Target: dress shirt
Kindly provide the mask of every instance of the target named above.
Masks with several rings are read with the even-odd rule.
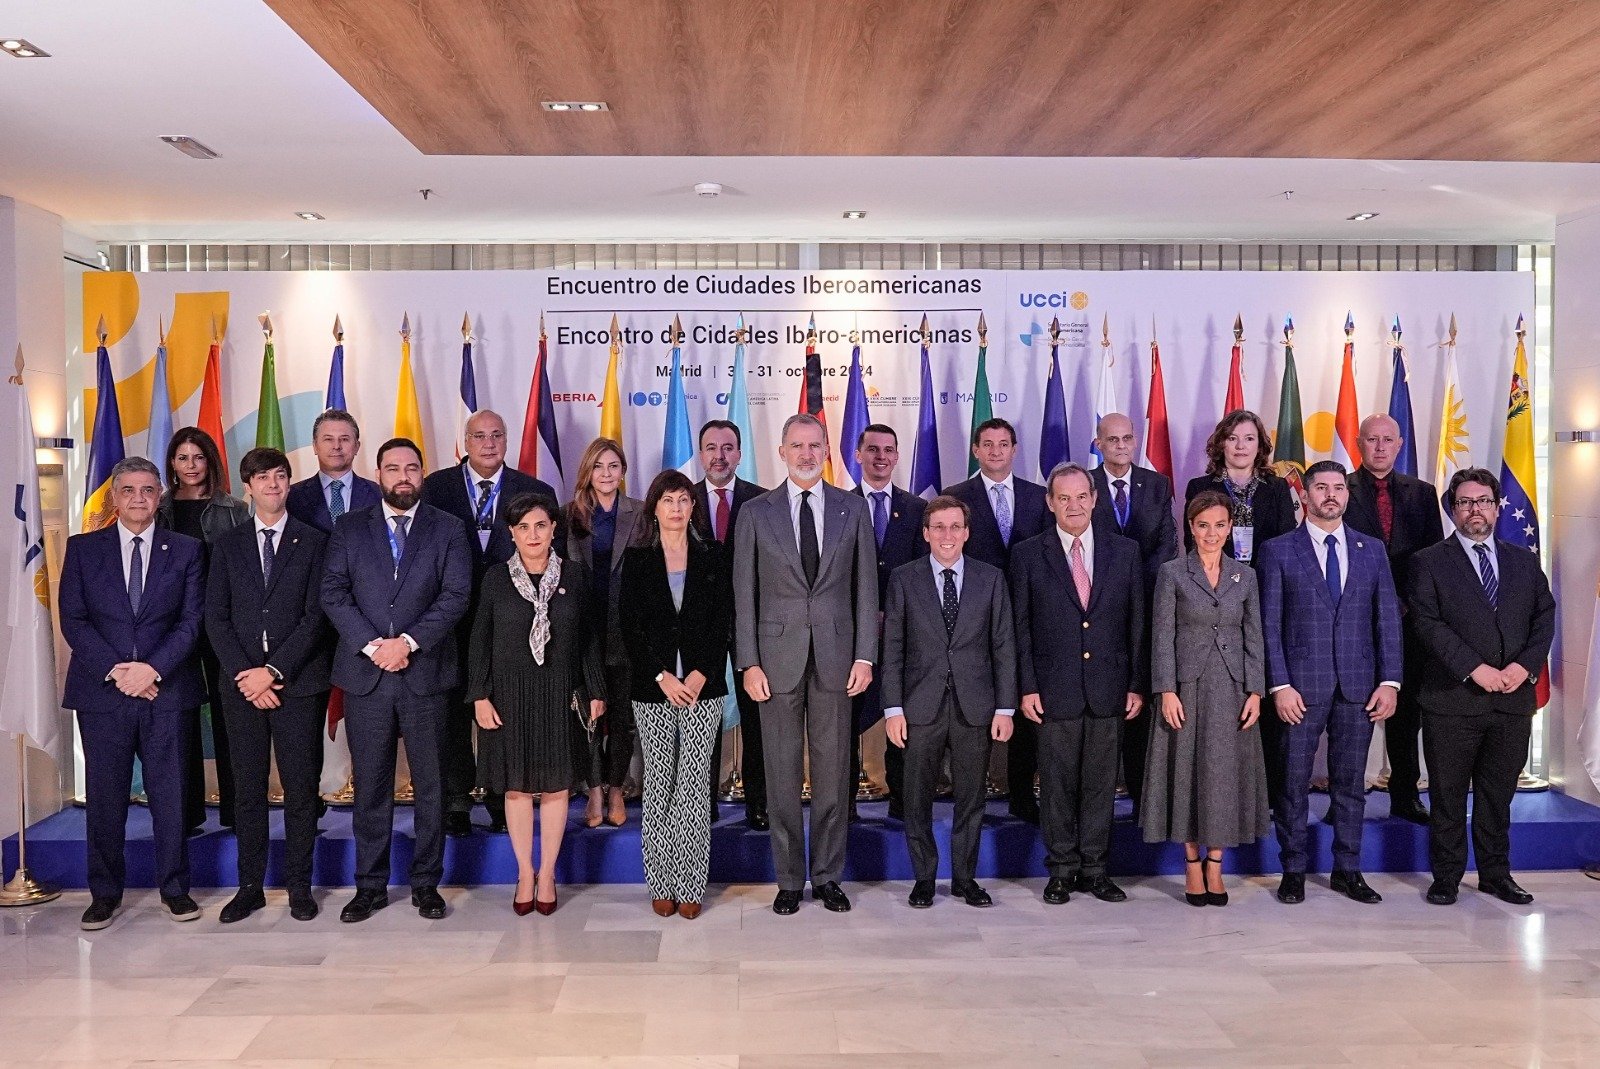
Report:
[[[985,498],[989,501],[991,509],[993,508],[994,491],[996,487],[1003,487],[1007,504],[1010,506],[1014,531],[1016,520],[1016,498],[1014,484],[1014,475],[1008,473],[1004,479],[999,481],[992,480],[985,474],[980,471],[980,478],[983,486]]]
[[[823,508],[823,482],[819,481],[810,488],[811,493],[810,502],[816,533],[816,539],[820,554],[823,547],[824,515]],[[802,488],[790,478],[784,482],[788,497],[791,526],[797,547],[800,543],[799,536],[799,522]]]
[[[1331,534],[1335,539],[1335,548],[1340,568],[1340,585],[1341,593],[1347,583],[1350,572],[1346,525],[1341,524],[1333,531],[1326,531],[1312,523],[1306,522],[1303,526],[1310,539],[1320,572],[1325,578],[1327,565],[1326,557],[1328,548],[1325,542],[1326,537]],[[1398,690],[1400,685],[1397,681],[1383,680],[1378,686],[1387,686]],[[1269,695],[1275,694],[1293,684],[1281,684],[1268,690]]]
[[[1072,544],[1075,539],[1082,543],[1083,563],[1092,585],[1094,577],[1094,534],[1092,522],[1081,535],[1074,536],[1057,523],[1055,528],[1070,568],[1072,548]]]
[[[392,537],[395,529],[393,521],[398,516],[404,516],[408,518],[406,537],[409,539],[414,533],[414,522],[418,508],[414,504],[410,509],[402,511],[394,508],[386,501],[381,504],[387,532]],[[408,633],[402,633],[399,637],[405,641],[412,653],[416,652],[420,646]],[[377,642],[373,641],[363,648],[362,653],[370,658],[377,648]]]
[[[334,477],[319,471],[320,484],[325,503],[329,508],[331,514],[332,497],[331,485],[336,482],[341,483],[343,487],[342,496],[346,513],[353,511],[352,500],[354,481],[353,471],[346,471],[342,476]]]
[[[286,527],[287,517],[287,511],[272,525],[264,524],[258,516],[251,518],[255,529],[258,558],[264,569],[265,565],[265,539],[261,536],[264,530],[271,529],[274,533],[273,538],[274,558],[283,551],[282,539]]]
[[[1454,537],[1459,541],[1475,574],[1479,571],[1479,557],[1475,548],[1479,544],[1485,545],[1488,551],[1487,555],[1497,583],[1500,577],[1496,541],[1492,533],[1481,543],[1475,542],[1458,529],[1454,532]]]
[[[124,591],[128,587],[131,576],[133,545],[132,540],[136,535],[119,520],[117,524],[120,542]],[[137,534],[142,540],[140,547],[142,569],[141,580],[147,579],[149,566],[153,549],[153,542],[157,527],[153,523]]]
[[[473,530],[480,543],[480,549],[486,549],[492,531],[479,529],[476,522],[478,502],[480,491],[478,483],[486,479],[491,483],[491,499],[498,508],[498,500],[494,495],[498,494],[505,467],[503,463],[499,465],[493,474],[488,476],[479,475],[468,462],[461,465],[468,490],[468,501],[474,517]],[[492,507],[489,519],[492,527],[494,510]]]
[[[942,607],[944,594],[944,571],[946,566],[940,563],[931,553],[928,558],[932,571],[936,596]],[[953,579],[957,594],[958,602],[963,593],[965,557],[961,555],[950,567],[955,573]],[[884,718],[903,716],[903,707],[896,706],[883,709]],[[1014,715],[1014,709],[995,709],[995,715],[1010,717]]]
[[[719,491],[726,491],[729,514],[729,521],[731,526],[737,475],[729,479],[728,483],[722,487],[717,487],[708,477],[705,481],[707,514],[713,534],[713,538],[719,537],[727,539],[727,531],[718,531],[716,527],[716,518],[719,502]]]

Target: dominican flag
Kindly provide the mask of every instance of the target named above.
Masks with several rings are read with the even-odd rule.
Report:
[[[519,469],[544,481],[557,491],[558,497],[565,499],[566,489],[548,372],[548,342],[541,313],[539,348],[527,402],[518,465]]]
[[[927,318],[925,314],[922,321],[920,363],[920,392],[918,425],[914,448],[911,478],[909,488],[911,493],[930,499],[938,494],[942,483],[936,416],[936,399],[933,393],[929,347],[930,336]]]

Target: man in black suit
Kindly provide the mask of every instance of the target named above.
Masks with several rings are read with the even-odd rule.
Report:
[[[694,484],[691,523],[704,541],[721,545],[731,567],[734,533],[740,512],[746,502],[767,492],[766,488],[736,476],[742,460],[742,435],[737,425],[725,419],[710,419],[699,430],[699,460],[706,477]],[[766,786],[759,706],[740,685],[733,686],[739,711],[741,746],[740,772],[743,782],[746,823],[752,830],[766,830],[769,826],[766,805]],[[719,817],[717,797],[721,782],[722,730],[716,733],[712,758],[711,818],[714,824]]]
[[[461,679],[464,684],[472,621],[482,580],[490,567],[506,563],[515,549],[504,517],[506,504],[523,492],[537,492],[555,499],[550,485],[506,465],[507,433],[504,418],[487,408],[471,415],[464,429],[465,460],[430,474],[422,484],[422,501],[459,519],[466,526],[468,548],[472,561],[472,599],[457,628],[456,640]],[[472,792],[477,782],[473,743],[474,709],[459,686],[452,694],[446,720],[443,747],[445,804],[445,834],[456,837],[471,835]],[[488,792],[483,796],[491,832],[505,832],[504,795]]]
[[[1554,635],[1556,605],[1536,554],[1494,536],[1501,498],[1500,482],[1487,470],[1469,467],[1453,475],[1445,496],[1456,530],[1452,537],[1414,553],[1409,565],[1409,618],[1427,654],[1422,669],[1423,738],[1433,806],[1430,830],[1430,857],[1433,881],[1425,897],[1432,904],[1454,904],[1466,865],[1468,792],[1472,794],[1472,835],[1481,891],[1511,904],[1526,905],[1534,900],[1512,877],[1509,864],[1511,803],[1528,750],[1539,673],[1545,670]]]
[[[890,574],[901,565],[925,556],[926,543],[922,537],[925,500],[894,485],[892,480],[898,461],[897,433],[887,424],[870,424],[858,437],[855,453],[863,478],[853,491],[867,499],[875,533],[879,603],[884,606]],[[860,735],[880,719],[882,708],[881,679],[876,679],[866,692],[854,699],[855,740],[852,752],[852,782],[859,781],[861,766]],[[892,745],[885,750],[885,775],[889,792],[888,815],[894,819],[903,819],[905,751]]]
[[[1096,493],[1091,475],[1079,465],[1062,462],[1050,473],[1050,498],[1054,528],[1016,547],[1010,577],[1016,631],[1022,713],[1038,727],[1041,816],[1049,878],[1043,897],[1048,904],[1063,904],[1074,889],[1111,903],[1127,898],[1106,873],[1114,801],[1120,719],[1138,716],[1147,684],[1142,566],[1137,544],[1121,535],[1095,530],[1092,521]]]
[[[387,905],[393,816],[393,777],[398,739],[406,740],[414,794],[415,847],[410,873],[411,901],[425,919],[442,919],[447,909],[436,888],[443,874],[443,798],[441,753],[448,694],[461,683],[454,632],[471,599],[472,569],[467,532],[460,520],[421,501],[422,465],[420,449],[407,438],[388,440],[377,452],[382,505],[346,515],[337,523],[326,554],[321,604],[339,636],[331,680],[345,692],[346,718],[355,778],[356,895],[340,914],[343,922],[360,922]]]
[[[1014,628],[1005,575],[999,569],[965,557],[962,551],[968,539],[967,507],[953,497],[941,496],[929,503],[922,517],[922,533],[931,553],[896,568],[890,580],[884,628],[883,691],[885,728],[891,751],[905,753],[905,833],[916,879],[907,902],[915,909],[932,906],[938,855],[932,831],[932,806],[940,761],[949,750],[955,801],[951,838],[952,894],[979,908],[992,905],[990,896],[975,880],[991,740],[1005,742],[1011,734],[1017,690]]]
[[[965,550],[966,556],[1008,571],[1012,548],[1048,529],[1051,521],[1044,487],[1014,475],[1016,433],[1009,421],[995,418],[981,422],[972,435],[971,450],[979,465],[980,474],[943,490],[969,507],[970,537]],[[1037,768],[1037,733],[1031,720],[1017,720],[1013,736],[1007,746],[1007,770],[1010,811],[1013,816],[1037,825],[1039,821],[1039,807],[1033,787]]]
[[[313,425],[312,447],[318,461],[318,473],[291,486],[286,507],[292,517],[330,535],[338,518],[348,512],[376,506],[382,500],[378,484],[353,473],[353,465],[360,449],[360,431],[354,417],[342,409],[328,409],[318,416]]]
[[[1408,589],[1408,563],[1416,552],[1444,539],[1437,489],[1430,483],[1393,470],[1403,442],[1398,423],[1386,414],[1373,414],[1362,423],[1358,437],[1362,464],[1349,478],[1349,502],[1344,521],[1353,529],[1381,539],[1386,548],[1396,588],[1402,592]],[[1419,799],[1420,767],[1417,748],[1422,715],[1419,703],[1420,673],[1414,669],[1427,657],[1408,616],[1401,617],[1406,668],[1395,713],[1385,724],[1385,742],[1390,768],[1389,789],[1391,814],[1418,824],[1429,824],[1429,813]]]
[[[1173,492],[1170,480],[1159,472],[1134,464],[1139,444],[1131,421],[1125,414],[1113,413],[1103,416],[1097,426],[1096,443],[1104,463],[1091,471],[1096,491],[1094,521],[1098,528],[1131,538],[1139,545],[1144,583],[1146,627],[1150,622],[1156,578],[1162,564],[1178,556],[1178,544],[1173,512]],[[1133,804],[1133,822],[1138,823],[1151,714],[1143,714],[1123,723],[1121,746],[1123,780]],[[1148,646],[1148,633],[1142,644]]]
[[[311,894],[313,853],[319,813],[318,783],[322,756],[321,727],[333,649],[319,598],[327,536],[285,512],[292,474],[287,456],[275,448],[257,447],[244,454],[238,470],[256,508],[252,521],[236,527],[213,546],[206,590],[206,631],[230,686],[223,687],[221,712],[230,730],[230,758],[239,790],[236,803],[238,892],[219,914],[222,923],[238,922],[266,905],[263,889],[268,853],[268,780],[274,755],[283,789],[285,837],[285,880],[293,919],[313,920],[319,909]]]

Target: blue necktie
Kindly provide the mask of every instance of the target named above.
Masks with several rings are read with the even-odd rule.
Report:
[[[873,524],[875,532],[875,538],[878,549],[882,549],[886,538],[888,519],[886,504],[886,499],[888,495],[886,491],[875,491],[870,494],[873,500]]]
[[[130,604],[134,615],[138,614],[142,600],[144,585],[144,572],[141,545],[143,540],[141,536],[133,536],[132,541],[132,553],[127,587]]]
[[[1486,545],[1479,543],[1474,548],[1478,556],[1478,567],[1485,595],[1492,607],[1497,607],[1498,581],[1491,563]]]
[[[262,568],[264,585],[270,586],[275,558],[274,543],[275,530],[271,528],[264,528],[261,533],[264,539],[262,554]]]
[[[392,546],[396,575],[404,553],[406,538],[406,530],[409,523],[410,517],[403,515],[393,516],[394,530],[394,537]]]
[[[346,509],[344,498],[344,489],[342,480],[333,480],[329,486],[331,497],[329,505],[330,518],[336,520],[345,513]]]
[[[1113,501],[1119,529],[1126,529],[1129,517],[1129,499],[1126,490],[1126,482],[1122,479],[1116,479],[1113,484],[1115,491]]]
[[[1330,534],[1323,539],[1326,549],[1325,576],[1330,597],[1334,607],[1338,606],[1341,596],[1341,572],[1337,549],[1337,540],[1334,535]]]
[[[994,510],[1002,543],[1009,546],[1012,532],[1012,511],[1004,485],[997,485],[992,488],[994,500]]]

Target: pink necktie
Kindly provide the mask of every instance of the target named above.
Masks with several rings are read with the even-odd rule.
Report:
[[[1076,587],[1080,605],[1086,609],[1089,603],[1091,586],[1089,575],[1085,566],[1081,539],[1075,538],[1072,545],[1069,562],[1070,568]]]

